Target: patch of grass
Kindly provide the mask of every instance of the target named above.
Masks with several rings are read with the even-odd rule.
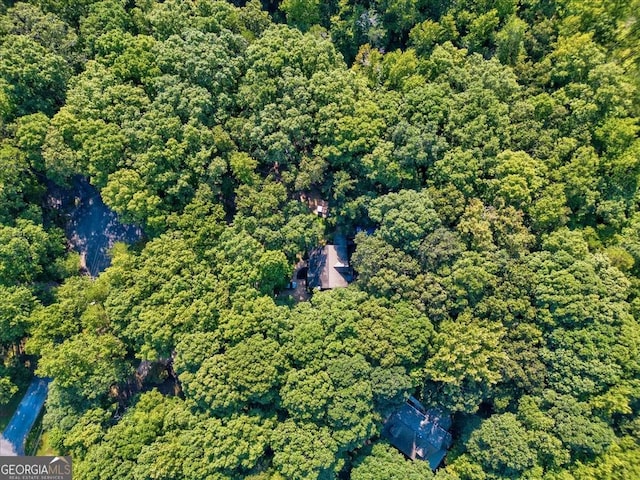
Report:
[[[33,427],[29,433],[26,440],[25,445],[25,453],[28,455],[33,455],[35,451],[39,448],[40,440],[41,435],[43,434],[42,429],[42,421],[44,413],[44,409],[42,409]]]
[[[49,433],[45,431],[42,433],[37,451],[36,452],[36,456],[54,456],[58,454],[49,443]]]

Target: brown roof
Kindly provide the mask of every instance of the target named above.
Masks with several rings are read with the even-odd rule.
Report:
[[[328,245],[314,249],[310,254],[307,282],[309,288],[331,289],[335,288],[346,287],[352,279],[353,273],[348,261],[347,249],[346,245]]]

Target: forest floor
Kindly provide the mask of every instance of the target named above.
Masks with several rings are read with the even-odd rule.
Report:
[[[301,260],[295,265],[291,280],[289,287],[295,284],[295,288],[288,288],[283,290],[278,294],[278,298],[283,299],[291,298],[296,303],[307,301],[310,299],[311,295],[307,289],[306,278],[307,261]],[[300,270],[304,272],[299,275]]]

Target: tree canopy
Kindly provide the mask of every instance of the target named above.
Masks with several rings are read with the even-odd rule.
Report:
[[[0,404],[7,404],[33,373],[53,379],[42,424],[55,454],[72,454],[79,479],[253,479],[456,480],[637,478],[640,461],[640,53],[639,2],[537,1],[306,0],[222,1],[31,0],[2,3],[0,22]],[[51,193],[71,186],[84,176],[123,223],[138,225],[145,234],[136,245],[115,244],[109,267],[94,279],[83,275],[64,233],[70,220]],[[435,473],[426,462],[408,460],[382,437],[383,422],[411,396],[451,417],[453,445]],[[329,244],[345,236],[353,283],[332,291],[304,291],[304,264],[313,248]]]

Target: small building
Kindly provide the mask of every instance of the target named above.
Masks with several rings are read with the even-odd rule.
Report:
[[[329,205],[328,201],[322,198],[321,194],[317,191],[313,191],[309,192],[302,192],[298,194],[298,198],[301,203],[305,203],[309,207],[310,211],[320,217],[325,218],[329,217]]]
[[[353,279],[353,269],[349,266],[347,245],[346,241],[315,248],[310,253],[308,262],[307,279],[307,285],[309,289],[319,288],[321,290],[326,290],[335,288],[346,287]]]
[[[414,397],[410,397],[408,401],[388,418],[385,423],[382,434],[391,444],[412,460],[419,460],[428,461],[433,471],[439,466],[452,442],[452,437],[448,431],[451,426],[451,420],[449,416],[436,409],[425,410],[424,406]]]

